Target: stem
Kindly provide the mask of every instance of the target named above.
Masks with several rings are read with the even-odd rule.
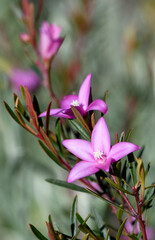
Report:
[[[147,240],[146,229],[145,228],[145,224],[142,218],[141,207],[141,202],[139,200],[139,194],[137,189],[135,189],[135,197],[137,205],[138,214],[137,219],[139,223],[142,233],[143,237],[143,240]]]
[[[127,204],[130,209],[135,216],[137,216],[137,213],[128,199],[124,193],[120,190],[117,191],[121,194],[121,195],[124,200]],[[117,184],[117,182],[115,176],[111,175],[114,182]]]
[[[51,98],[55,101],[56,105],[59,106],[59,102],[53,91],[51,81],[51,71],[50,62],[46,62],[48,63],[45,63],[44,72],[45,83],[47,86],[49,90]]]

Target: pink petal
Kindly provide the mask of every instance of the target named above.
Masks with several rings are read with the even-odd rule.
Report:
[[[71,107],[71,103],[74,101],[78,100],[78,96],[76,95],[67,95],[69,96],[65,96],[61,101],[61,108],[66,109],[72,108]]]
[[[107,106],[105,102],[99,99],[94,100],[89,106],[88,105],[87,111],[93,110],[97,110],[103,113],[104,114],[106,114],[108,110]]]
[[[118,161],[119,160],[130,153],[136,151],[140,149],[140,147],[132,143],[128,142],[121,142],[119,143],[118,143],[113,146],[112,147],[108,155],[109,156],[107,157],[112,159],[112,162]]]
[[[85,140],[77,139],[70,139],[68,140],[64,140],[62,143],[70,152],[79,158],[86,161],[95,161],[94,159],[93,152],[91,147],[91,143]]]
[[[103,117],[101,117],[96,124],[92,132],[91,141],[92,147],[94,152],[100,150],[98,151],[102,151],[105,155],[109,155],[108,154],[110,150],[110,137],[108,129],[105,121]]]
[[[82,104],[83,104],[84,111],[85,110],[86,110],[88,106],[90,91],[90,86],[92,74],[89,74],[85,79],[80,88],[78,98],[79,98],[79,102]]]
[[[57,24],[51,24],[50,27],[51,38],[56,39],[58,39],[60,35],[62,28],[61,27],[56,25]]]
[[[49,116],[50,114],[50,116],[59,117],[71,119],[73,118],[72,115],[73,114],[69,114],[63,113],[63,109],[59,108],[57,109],[51,109],[50,112]],[[39,117],[46,117],[47,111],[44,112],[39,115]]]
[[[107,172],[109,172],[111,163],[111,159],[107,159],[104,164],[98,164],[97,168],[98,166],[98,168],[103,170]]]
[[[68,183],[69,181],[69,183],[85,177],[93,174],[99,171],[99,169],[95,166],[94,166],[92,162],[80,161],[82,162],[77,163],[72,169],[69,174],[67,181]]]
[[[39,47],[39,51],[41,55],[44,59],[48,59],[49,57],[49,50],[48,52],[51,43],[50,34],[50,27],[48,23],[49,22],[43,22],[41,27],[40,30],[40,36]]]
[[[58,51],[64,39],[65,38],[59,38],[59,39],[51,41],[51,42],[48,49],[47,54],[47,56],[46,56],[48,59],[53,57]]]

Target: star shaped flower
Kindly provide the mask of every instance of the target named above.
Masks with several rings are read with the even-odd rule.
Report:
[[[121,142],[116,144],[111,147],[111,144],[109,132],[105,121],[103,117],[101,117],[96,124],[92,132],[91,138],[91,142],[84,140],[78,139],[74,139],[64,140],[62,143],[71,153],[82,160],[76,164],[75,165],[70,172],[67,180],[69,183],[85,177],[95,173],[99,171],[101,169],[107,172],[109,172],[111,164],[119,160],[130,153],[136,151],[140,149],[140,147],[132,143],[128,142]]]
[[[75,118],[75,117],[71,109],[71,106],[75,106],[80,112],[83,115],[85,115],[88,111],[95,110],[101,111],[104,114],[106,114],[108,110],[106,103],[102,100],[98,99],[95,100],[89,104],[90,89],[91,79],[92,74],[89,74],[85,79],[80,88],[79,93],[78,95],[69,95],[64,97],[61,102],[61,108],[53,109],[50,110],[50,116],[60,117],[65,118],[71,119]],[[39,115],[39,117],[43,117],[47,115],[46,114],[47,112],[45,111]]]

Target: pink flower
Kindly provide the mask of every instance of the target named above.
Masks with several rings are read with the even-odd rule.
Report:
[[[51,24],[51,25],[47,22],[43,22],[40,31],[40,38],[39,47],[39,51],[41,55],[44,60],[49,60],[56,54],[60,47],[64,39],[65,38],[60,38],[61,28],[61,27],[54,24]]]
[[[76,95],[69,95],[64,97],[61,102],[61,108],[53,109],[50,110],[50,116],[60,117],[65,118],[71,119],[75,118],[74,114],[72,113],[71,106],[75,106],[80,112],[83,116],[84,115],[89,111],[92,110],[96,110],[100,111],[104,114],[106,114],[108,109],[106,103],[103,101],[99,99],[94,100],[93,102],[88,105],[89,101],[90,92],[91,74],[89,74],[84,81],[81,86],[79,92],[78,96]],[[38,117],[42,117],[46,116],[46,112],[44,112]]]
[[[16,90],[20,91],[20,86],[27,86],[29,90],[29,91],[33,92],[35,90],[39,87],[41,83],[41,79],[39,77],[35,72],[36,71],[30,70],[15,69],[17,68],[13,69],[9,77],[10,80],[14,89],[18,89]]]
[[[84,140],[78,139],[74,139],[64,140],[62,143],[69,151],[82,160],[75,165],[70,172],[67,180],[69,183],[84,177],[88,176],[97,172],[101,169],[109,173],[110,165],[113,163],[119,160],[123,157],[132,152],[136,151],[140,149],[140,147],[132,143],[126,142],[121,142],[116,144],[111,147],[110,137],[108,129],[105,121],[103,117],[101,117],[96,124],[92,132],[91,138],[91,142]]]

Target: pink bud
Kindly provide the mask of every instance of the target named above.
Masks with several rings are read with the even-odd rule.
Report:
[[[47,22],[43,22],[40,30],[40,34],[39,49],[40,54],[44,60],[49,60],[56,54],[60,47],[63,41],[63,38],[60,38],[61,28],[62,27],[55,25],[57,24],[51,24],[51,25]]]

